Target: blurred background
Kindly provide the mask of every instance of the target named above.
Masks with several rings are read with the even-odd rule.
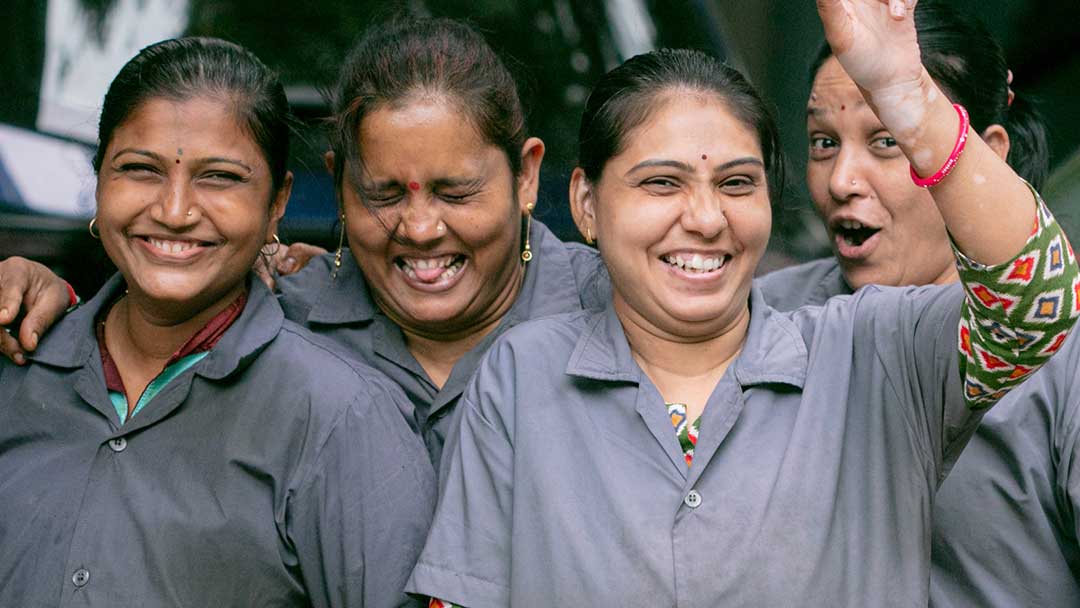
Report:
[[[71,281],[83,296],[91,294],[112,271],[98,243],[85,230],[94,209],[91,164],[100,100],[117,70],[144,45],[181,34],[223,37],[248,47],[283,76],[290,102],[303,123],[296,138],[291,166],[297,178],[282,238],[333,246],[335,211],[332,188],[320,157],[327,148],[319,122],[327,114],[322,90],[330,84],[340,61],[359,33],[371,23],[399,13],[467,18],[480,27],[519,79],[532,133],[548,144],[538,216],[563,238],[579,239],[567,211],[566,188],[575,159],[577,121],[590,85],[604,72],[630,56],[662,46],[703,48],[741,68],[775,105],[791,169],[785,196],[776,206],[773,237],[763,271],[828,253],[823,230],[813,214],[803,181],[806,151],[805,102],[809,89],[808,66],[823,37],[811,0],[450,0],[266,2],[262,0],[7,0],[0,10],[0,68],[6,91],[0,98],[0,256],[25,255],[46,262]],[[1050,128],[1054,173],[1044,195],[1075,240],[1080,236],[1080,108],[1075,96],[1080,86],[1080,40],[1074,27],[1080,20],[1080,3],[1073,0],[953,0],[957,7],[979,15],[1007,51],[1016,91],[1035,98]]]

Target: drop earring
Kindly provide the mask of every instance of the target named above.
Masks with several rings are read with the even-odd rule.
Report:
[[[345,217],[343,213],[339,216],[341,227],[339,234],[339,241],[337,249],[335,253],[334,262],[334,269],[332,272],[332,280],[336,280],[338,274],[342,263],[342,262],[345,228]]]
[[[525,230],[524,247],[521,256],[523,263],[528,263],[533,257],[531,250],[530,241],[531,221],[532,212],[535,206],[534,202],[527,205],[526,226]]]

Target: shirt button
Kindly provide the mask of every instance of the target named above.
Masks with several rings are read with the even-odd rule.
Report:
[[[90,578],[90,574],[88,570],[84,568],[80,568],[74,572],[72,577],[72,581],[76,587],[83,587],[89,582]]]
[[[115,452],[121,452],[125,450],[127,446],[126,438],[121,437],[109,440],[109,447]]]
[[[687,507],[692,508],[697,508],[701,504],[702,498],[700,494],[697,490],[691,490],[684,499],[684,503]]]

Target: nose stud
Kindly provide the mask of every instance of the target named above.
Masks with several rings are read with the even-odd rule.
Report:
[[[193,211],[189,210],[186,212],[186,216],[189,217],[190,217],[193,215]]]
[[[441,234],[445,233],[447,228],[446,227],[445,223],[441,220],[437,223],[436,230],[439,234]]]
[[[856,180],[852,179],[850,182],[850,185],[854,187],[855,185],[856,187]]]

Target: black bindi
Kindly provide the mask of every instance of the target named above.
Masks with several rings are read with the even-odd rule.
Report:
[[[846,105],[841,105],[841,111],[842,111],[846,110]]]

